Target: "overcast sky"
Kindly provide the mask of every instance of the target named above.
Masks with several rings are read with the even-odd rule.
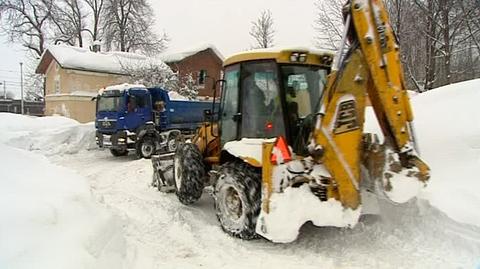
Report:
[[[270,9],[274,18],[275,40],[275,46],[312,46],[314,33],[313,26],[315,15],[314,0],[244,0],[240,1],[234,0],[175,0],[171,1],[159,0],[150,0],[156,16],[156,24],[155,28],[159,34],[166,32],[171,40],[169,47],[169,51],[179,51],[207,43],[215,45],[224,56],[249,48],[255,43],[249,35],[251,22],[258,18],[262,10]],[[7,84],[7,88],[19,93],[19,61],[27,61],[21,47],[6,43],[6,38],[0,36],[0,83],[4,80],[11,81],[12,88]],[[1,91],[4,86],[0,86]]]

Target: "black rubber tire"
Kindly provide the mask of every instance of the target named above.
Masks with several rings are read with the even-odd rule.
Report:
[[[153,138],[154,137],[146,136],[136,142],[136,152],[138,157],[141,158],[149,159],[155,154],[156,150],[155,142]],[[144,147],[148,147],[148,149],[152,149],[147,151]]]
[[[239,238],[247,240],[258,238],[255,230],[257,221],[261,207],[261,174],[259,170],[243,162],[228,162],[222,166],[219,171],[219,176],[215,186],[215,208],[217,217],[223,230],[230,235]],[[227,196],[232,194],[238,197],[241,203],[240,210],[236,216],[233,215],[232,210],[227,207]]]
[[[117,149],[115,149],[111,148],[110,151],[113,156],[117,157],[124,156],[128,155],[128,150],[126,149],[121,150]]]
[[[203,161],[203,157],[197,146],[191,143],[186,143],[184,144],[179,144],[174,159],[174,173],[175,193],[181,203],[186,205],[190,205],[199,200],[203,192],[205,184],[206,171],[204,162]]]

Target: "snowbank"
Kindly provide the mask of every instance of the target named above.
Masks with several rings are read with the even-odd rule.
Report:
[[[66,154],[73,154],[83,150],[96,149],[95,138],[95,129],[93,123],[81,124],[72,119],[58,116],[44,117],[31,117],[8,113],[0,113],[0,143],[5,143],[23,149],[33,151],[40,151],[43,155]]]
[[[0,181],[0,267],[5,268],[96,268],[107,265],[111,268],[117,268],[121,264],[123,253],[119,250],[123,249],[123,240],[121,236],[121,221],[109,214],[95,203],[94,204],[86,179],[66,169],[51,164],[45,157],[25,151],[0,144],[0,169],[2,173]]]
[[[427,186],[423,191],[420,196],[445,213],[454,220],[465,223],[480,226],[480,183],[479,179],[480,161],[480,109],[478,109],[478,100],[480,100],[480,80],[472,80],[439,88],[423,93],[411,96],[415,118],[414,122],[422,159],[431,167],[431,178]],[[367,119],[366,132],[380,132],[372,111],[367,111]]]
[[[480,178],[479,174],[480,166],[480,110],[477,105],[480,98],[480,80],[473,80],[436,89],[416,96],[413,100],[416,118],[415,125],[417,130],[419,143],[422,156],[430,166],[432,171],[432,177],[424,196],[433,205],[446,213],[455,220],[480,226]]]

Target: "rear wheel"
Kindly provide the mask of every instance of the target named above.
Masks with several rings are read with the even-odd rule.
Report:
[[[125,156],[128,155],[128,150],[126,149],[115,149],[111,148],[110,151],[113,156],[117,157],[121,156]]]
[[[216,214],[221,226],[224,231],[232,236],[248,240],[256,238],[257,235],[255,231],[257,219],[260,212],[261,196],[261,190],[260,173],[254,168],[242,162],[231,162],[223,165],[220,170],[218,179],[215,188],[215,204]]]
[[[202,155],[198,148],[195,144],[187,143],[179,145],[176,151],[174,159],[174,174],[176,194],[179,200],[182,204],[189,205],[197,201],[202,195],[205,182],[205,177],[206,173]]]
[[[138,157],[143,158],[150,159],[153,154],[154,156],[156,149],[155,143],[153,138],[149,136],[145,136],[141,140],[137,141],[137,145],[136,148]]]

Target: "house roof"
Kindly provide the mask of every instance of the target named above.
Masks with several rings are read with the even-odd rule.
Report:
[[[163,65],[163,61],[159,59],[150,58],[143,55],[132,53],[113,51],[115,52],[100,52],[96,53],[84,48],[62,45],[50,45],[44,52],[36,69],[36,73],[41,74],[45,74],[52,60],[56,60],[59,65],[63,68],[104,73],[117,74],[123,75],[125,72],[124,67],[128,65],[134,65],[141,64],[147,61],[152,62],[152,60]]]
[[[209,49],[212,50],[215,55],[222,61],[224,60],[224,57],[220,52],[214,45],[210,44],[203,44],[198,46],[191,48],[183,50],[169,52],[159,55],[160,59],[167,63],[172,63],[181,61],[185,59],[198,53],[205,51]]]

